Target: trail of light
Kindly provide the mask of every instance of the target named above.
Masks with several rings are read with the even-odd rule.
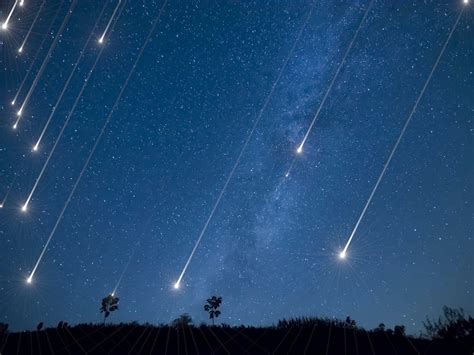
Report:
[[[111,23],[121,3],[121,0],[118,0],[117,4],[111,16],[103,33],[99,39],[98,41],[99,43],[103,43],[105,37],[107,33]]]
[[[26,281],[27,283],[31,283],[38,267],[49,245],[64,214],[67,209],[78,186],[94,154],[97,147],[100,142],[111,119],[112,115],[115,111],[128,84],[145,49],[148,44],[152,34],[154,31],[160,19],[168,0],[165,0],[142,46],[117,97],[115,102],[100,132],[78,177],[75,182],[63,208],[52,230],[32,271]]]
[[[464,7],[459,13],[454,25],[451,30],[424,84],[420,93],[417,98],[413,107],[401,131],[399,136],[394,145],[387,160],[384,165],[382,170],[363,209],[349,238],[343,250],[340,252],[339,256],[342,260],[346,257],[348,249],[359,226],[362,221],[369,206],[384,176],[401,141],[412,118],[421,100],[442,57],[453,34],[457,27],[464,10]]]
[[[6,202],[11,190],[12,189],[17,178],[17,175],[15,174],[12,182],[8,188],[6,193],[1,203],[0,204],[0,208],[3,208]]]
[[[180,284],[201,241],[213,217],[230,182],[233,177],[236,170],[240,163],[242,157],[263,115],[284,72],[292,56],[304,30],[312,14],[314,5],[311,5],[307,15],[288,54],[284,61],[283,65],[280,70],[277,77],[272,86],[268,94],[246,139],[234,164],[223,187],[220,192],[216,201],[206,221],[182,270],[178,278],[173,287],[179,290]]]
[[[15,9],[18,4],[18,0],[16,0],[13,5],[5,21],[3,22],[2,27],[3,30],[7,30],[9,22],[13,13]]]
[[[127,271],[132,259],[133,259],[138,244],[140,243],[137,243],[137,244],[133,250],[133,251],[128,260],[113,290],[111,294],[113,296],[115,296],[117,291],[126,272]]]
[[[71,72],[52,110],[44,127],[36,143],[33,147],[33,151],[37,151],[40,144],[56,110],[62,100],[64,94],[67,90],[69,86],[71,80],[75,73],[78,66],[84,55],[88,45],[99,22],[102,16],[106,6],[105,2],[104,5],[94,25],[92,30],[85,43],[80,53],[78,58],[75,63]]]
[[[28,31],[21,45],[18,50],[20,52],[18,53],[22,53],[25,45],[39,16],[43,8],[46,1],[47,0],[43,0],[37,13],[31,25],[30,26]]]
[[[74,112],[91,77],[103,52],[103,48],[101,48],[91,68],[88,73],[80,90],[74,102],[72,107],[67,116],[65,121],[53,146],[39,174],[35,181],[34,185],[21,209],[24,212],[26,212],[31,199],[34,194],[39,183],[48,165],[51,158],[54,153],[59,142]]]
[[[73,0],[63,21],[58,32],[55,37],[49,50],[32,84],[20,108],[17,113],[17,119],[13,127],[16,129],[20,120],[25,107],[27,104],[30,98],[48,63],[52,53],[54,50],[70,17],[77,3],[77,0]]]
[[[343,67],[350,52],[366,19],[371,8],[374,0],[371,0],[367,8],[363,17],[360,22],[358,27],[353,36],[335,73],[324,95],[322,100],[310,125],[302,141],[298,147],[296,151],[298,154],[302,154],[304,146],[313,127],[318,118],[325,103],[342,68]]]
[[[15,105],[15,104],[24,85],[26,81],[39,54],[40,53],[44,43],[46,39],[47,39],[52,27],[55,22],[61,8],[62,7],[58,7],[52,20],[46,32],[46,34],[43,38],[29,67],[23,80],[22,81],[20,86],[15,96],[11,102],[11,105]]]

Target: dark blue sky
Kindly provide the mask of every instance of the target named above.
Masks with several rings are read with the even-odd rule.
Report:
[[[56,221],[163,2],[159,1],[128,1],[114,23],[103,52],[25,214],[20,210],[100,49],[97,41],[117,3],[112,0],[107,7],[37,153],[31,151],[102,9],[103,3],[79,1],[22,116],[17,132],[10,129],[16,114],[10,103],[32,63],[32,69],[20,97],[25,96],[72,2],[47,1],[21,56],[16,53],[42,2],[31,0],[13,14],[8,31],[0,32],[0,199],[11,189],[0,215],[0,318],[14,329],[30,328],[42,321],[51,326],[64,319],[70,323],[100,321],[99,300],[113,290],[125,268],[119,288],[120,310],[111,316],[113,321],[168,322],[186,311],[198,322],[207,320],[201,305],[212,294],[223,296],[222,323],[266,325],[285,317],[308,315],[352,317],[364,326],[405,324],[411,332],[420,330],[425,316],[438,317],[444,304],[473,312],[473,192],[474,32],[472,8],[467,6],[349,250],[348,258],[342,262],[336,256],[350,234],[462,6],[461,1],[375,1],[301,154],[297,157],[290,178],[283,177],[365,12],[369,1],[316,2],[288,63],[199,246],[178,291],[172,289],[218,197],[248,135],[311,9],[310,1],[169,1],[59,226],[30,286],[24,283]],[[14,1],[1,2],[2,20]]]

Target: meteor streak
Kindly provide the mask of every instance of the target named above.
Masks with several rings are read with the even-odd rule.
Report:
[[[77,0],[73,0],[61,25],[59,30],[55,37],[47,54],[26,96],[20,108],[17,113],[17,119],[14,125],[15,126],[19,125],[18,124],[24,109],[30,98],[48,63],[52,53],[55,48],[70,17],[76,5]]]
[[[464,7],[459,13],[454,25],[450,31],[448,36],[427,78],[403,127],[389,155],[366,203],[344,248],[339,255],[341,258],[345,258],[347,251],[358,228],[365,215],[366,212],[382,180],[402,139],[413,116],[416,111],[420,101],[423,97],[425,92],[438,65],[453,34],[457,27],[464,10]]]
[[[16,0],[13,5],[5,21],[3,22],[2,27],[3,30],[7,30],[9,22],[13,13],[15,9],[18,4],[18,0]]]
[[[11,191],[12,187],[13,187],[15,182],[17,178],[17,176],[15,173],[13,180],[8,188],[6,193],[3,199],[0,204],[0,208],[3,208]]]
[[[129,258],[129,259],[122,272],[111,294],[113,296],[115,296],[116,293],[124,276],[126,272],[127,271],[132,259],[133,259],[136,249],[139,243],[137,243],[132,253]]]
[[[37,13],[21,45],[18,50],[19,53],[23,53],[22,52],[27,41],[41,12],[43,8],[46,1],[47,0],[43,0]],[[22,3],[20,3],[20,6],[22,6]]]
[[[15,104],[22,89],[27,79],[40,52],[46,39],[48,35],[44,36],[29,67],[23,80],[22,81],[20,86],[15,96],[11,102],[11,105],[15,105]],[[49,26],[47,31],[46,32],[47,34],[50,33],[52,27],[59,13],[60,9],[60,6],[56,11],[55,15]]]
[[[99,52],[91,68],[88,73],[80,90],[74,102],[72,107],[67,116],[65,121],[53,146],[39,174],[29,195],[22,208],[22,211],[26,211],[29,203],[48,165],[51,158],[54,153],[57,146],[77,106],[88,83],[103,52],[103,47]],[[33,150],[38,149],[34,145]]]
[[[108,116],[102,127],[79,175],[75,182],[63,208],[52,230],[30,275],[27,279],[32,281],[34,276],[41,261],[62,219],[82,178],[94,154],[97,147],[100,142],[111,119],[113,114],[117,108],[123,94],[128,85],[131,77],[135,71],[137,65],[145,49],[148,44],[152,34],[153,33],[167,3],[167,0],[165,0],[160,10],[158,15],[155,19],[151,28],[136,58],[122,87]],[[102,48],[100,52],[102,54]]]
[[[303,23],[287,56],[284,61],[283,65],[280,70],[277,77],[272,86],[269,92],[245,141],[235,162],[219,195],[207,219],[189,256],[177,280],[174,284],[174,289],[179,289],[182,280],[197,249],[200,244],[202,239],[227,188],[236,170],[239,165],[244,152],[245,151],[256,128],[261,119],[266,108],[272,97],[276,87],[278,84],[291,58],[305,28],[313,12],[313,5],[312,5]]]
[[[321,102],[311,123],[302,141],[297,149],[297,153],[300,154],[303,152],[303,148],[314,125],[319,116],[322,109],[328,97],[339,74],[346,61],[347,58],[355,42],[362,27],[373,4],[373,0],[371,0],[367,8],[363,17],[360,22],[358,27],[354,34],[354,35],[348,46],[340,63],[326,91]]]
[[[75,64],[55,104],[52,109],[47,121],[36,143],[33,147],[33,151],[37,151],[39,146],[48,127],[54,115],[56,110],[60,103],[69,85],[71,80],[75,73],[77,68],[85,53],[85,51],[89,43],[98,24],[98,23],[102,16],[106,6],[105,2],[104,5],[100,13],[98,18],[95,23],[92,30],[83,47]]]
[[[110,18],[104,31],[100,38],[98,40],[99,43],[102,44],[107,33],[111,23],[121,3],[121,0],[118,0],[117,4],[113,12],[111,17]]]

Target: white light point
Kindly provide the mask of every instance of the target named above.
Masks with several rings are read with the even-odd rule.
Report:
[[[32,276],[30,276],[26,279],[26,283],[28,284],[31,284],[32,282]]]
[[[38,149],[38,144],[37,144],[33,146],[32,150],[36,152]]]
[[[463,2],[465,5],[469,4],[469,0],[463,0]]]
[[[0,204],[0,209],[2,209],[3,208],[3,204]]]
[[[104,39],[103,37],[100,37],[98,41],[99,44],[102,44]]]
[[[16,122],[13,126],[13,129],[16,130],[17,128],[17,124]]]
[[[19,6],[23,6],[24,4],[24,0],[22,0],[19,2]]]
[[[303,150],[303,149],[302,145],[300,145],[297,150],[296,152],[299,154],[301,154]]]
[[[26,212],[27,210],[27,208],[28,206],[26,202],[22,207],[21,210],[22,212]]]
[[[289,173],[288,171],[285,175],[285,177],[289,177]]]
[[[345,251],[341,251],[339,254],[339,258],[341,259],[345,259],[346,257],[346,252]]]
[[[176,290],[180,288],[180,283],[179,282],[180,281],[176,282],[173,286],[174,289]]]
[[[1,27],[3,31],[4,30],[7,30],[8,26],[9,25],[5,22],[4,22]]]
[[[23,49],[23,47],[20,47],[18,50],[19,53],[22,53]]]
[[[21,116],[22,112],[21,108],[20,110],[17,111],[17,116]]]
[[[14,100],[12,101],[11,102],[12,107],[14,104],[15,106],[15,100]]]

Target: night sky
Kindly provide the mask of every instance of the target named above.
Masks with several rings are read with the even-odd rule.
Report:
[[[369,1],[175,1],[130,1],[121,3],[102,45],[97,42],[118,2],[78,1],[24,110],[16,131],[12,129],[18,107],[10,103],[31,67],[18,101],[25,97],[73,1],[46,1],[21,55],[17,52],[43,1],[27,0],[13,12],[7,31],[0,31],[0,200],[8,194],[0,214],[0,320],[15,330],[32,328],[41,320],[47,325],[100,321],[99,302],[119,284],[120,309],[111,315],[110,321],[168,322],[187,311],[196,323],[208,320],[202,306],[209,295],[223,296],[221,323],[268,325],[282,318],[313,315],[344,318],[349,315],[363,326],[405,324],[411,333],[420,331],[425,317],[438,317],[444,304],[474,312],[473,211],[474,18],[471,5],[464,6],[461,1],[374,1],[300,156],[295,153],[369,5]],[[343,261],[338,258],[453,26],[463,6],[464,11],[421,101]],[[25,282],[54,226],[160,10],[164,9],[55,233],[30,285]],[[274,90],[177,291],[173,288],[274,85]],[[26,212],[20,211],[102,47],[102,52]],[[91,38],[37,152],[31,152],[91,32]],[[3,22],[15,1],[2,0],[0,18]],[[284,176],[294,160],[290,176]]]

